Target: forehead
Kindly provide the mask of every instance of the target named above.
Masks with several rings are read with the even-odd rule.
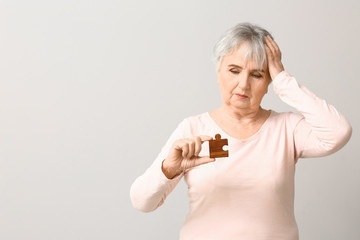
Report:
[[[235,50],[229,54],[225,55],[222,62],[223,67],[226,67],[230,65],[236,65],[241,67],[244,68],[252,70],[264,70],[263,68],[259,69],[255,60],[253,59],[248,55],[249,51],[249,45],[246,43],[241,43]]]

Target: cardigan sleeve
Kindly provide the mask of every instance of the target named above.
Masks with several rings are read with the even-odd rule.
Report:
[[[350,139],[352,132],[352,128],[350,124],[341,113],[336,110],[335,107],[329,104],[324,100],[319,98],[305,87],[299,84],[294,77],[285,71],[283,71],[277,75],[273,81],[274,92],[280,97],[282,101],[295,108],[300,112],[302,116],[295,125],[294,133],[295,155],[295,159],[301,158],[318,157],[331,154],[342,148]]]
[[[183,174],[181,174],[173,179],[168,179],[162,171],[162,164],[163,160],[167,157],[171,147],[174,142],[178,139],[184,138],[185,134],[183,133],[187,130],[186,119],[182,121],[171,135],[153,163],[145,172],[134,181],[130,189],[130,198],[134,208],[144,212],[149,212],[153,211],[163,204],[166,198],[180,181]]]

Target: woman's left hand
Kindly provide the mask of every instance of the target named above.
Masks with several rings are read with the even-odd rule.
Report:
[[[274,40],[268,35],[264,37],[265,41],[265,49],[267,54],[268,66],[269,72],[272,80],[273,79],[278,75],[278,74],[284,70],[283,63],[282,65],[281,58],[281,52],[278,46]]]

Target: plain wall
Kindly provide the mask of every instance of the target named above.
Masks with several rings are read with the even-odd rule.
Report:
[[[333,155],[315,159],[300,159],[297,165],[295,211],[301,239],[353,240],[360,239],[360,171],[359,136],[360,118],[359,107],[360,1],[255,1],[251,0],[221,1],[200,0],[164,1],[66,0],[58,1],[34,0],[30,1],[0,0],[0,239],[8,240],[17,239],[37,240],[60,239],[177,239],[179,231],[188,210],[187,188],[183,180],[156,212],[144,214],[133,209],[129,197],[131,183],[152,163],[172,131],[183,118],[214,109],[221,104],[214,65],[211,61],[213,46],[224,31],[240,22],[252,22],[270,30],[282,51],[284,68],[302,84],[334,106],[347,117],[353,127],[353,136],[345,147]],[[270,84],[270,91],[263,101],[263,107],[280,111],[296,111],[284,103],[274,94]]]

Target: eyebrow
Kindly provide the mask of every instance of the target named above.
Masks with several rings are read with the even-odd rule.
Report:
[[[227,66],[230,67],[235,67],[243,69],[241,68],[243,67],[234,64],[231,64]],[[265,73],[263,69],[251,69],[251,71],[257,71]]]

